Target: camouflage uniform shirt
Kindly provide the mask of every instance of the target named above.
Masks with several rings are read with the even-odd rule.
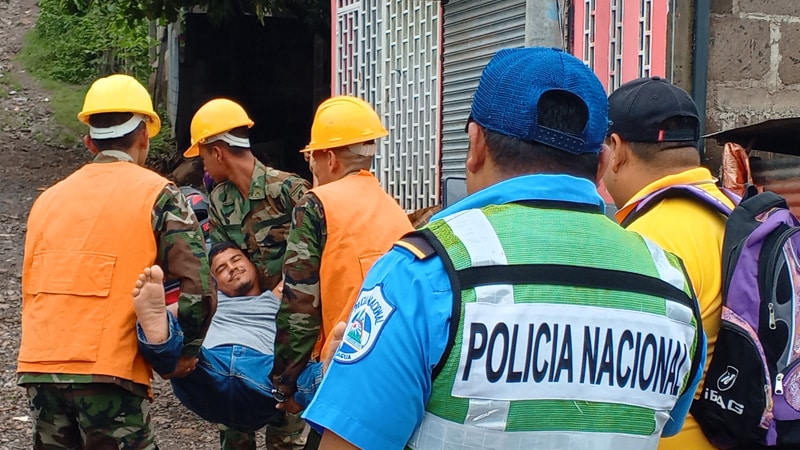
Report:
[[[289,394],[296,392],[296,380],[308,362],[319,337],[321,325],[320,272],[321,257],[327,237],[327,230],[323,207],[317,196],[309,191],[297,204],[294,209],[284,264],[284,284],[282,302],[276,319],[277,328],[274,364],[271,377],[284,393]]]
[[[263,289],[273,289],[281,279],[282,266],[286,247],[286,240],[290,226],[292,208],[311,186],[306,180],[294,174],[280,171],[264,165],[256,160],[252,176],[248,197],[244,198],[235,185],[229,181],[223,182],[214,188],[210,196],[209,220],[211,241],[215,243],[229,241],[234,243],[244,250],[259,271],[261,285]]]
[[[178,303],[179,307],[179,322],[184,333],[184,347],[182,352],[183,356],[195,356],[199,351],[204,337],[212,317],[216,302],[216,290],[212,281],[202,231],[191,207],[177,186],[171,183],[166,185],[157,198],[152,211],[152,225],[157,245],[157,253],[156,262],[164,269],[165,277],[181,280],[181,291]],[[115,383],[137,395],[144,397],[148,397],[148,387],[131,381],[107,376],[76,374],[45,374],[21,373],[18,379],[18,384],[49,383],[78,384],[91,383]],[[92,163],[101,163],[133,160],[127,153],[113,150],[99,153],[94,159]]]

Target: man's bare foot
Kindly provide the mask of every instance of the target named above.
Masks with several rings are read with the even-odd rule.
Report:
[[[136,315],[148,342],[152,344],[157,344],[165,342],[169,336],[168,323],[166,313],[165,300],[163,282],[164,275],[162,270],[157,264],[144,269],[137,279],[133,293],[133,304]]]

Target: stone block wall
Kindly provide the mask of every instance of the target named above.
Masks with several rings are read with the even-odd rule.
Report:
[[[707,110],[707,129],[708,133],[756,123],[767,119],[800,116],[800,0],[711,0]],[[714,162],[719,158],[720,149],[710,141],[706,143],[709,166],[718,167]]]

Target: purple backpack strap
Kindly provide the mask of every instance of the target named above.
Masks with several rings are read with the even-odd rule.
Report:
[[[730,190],[730,189],[722,187],[717,188],[728,197],[734,204],[734,205],[738,205],[741,201],[743,197],[739,195]]]
[[[727,217],[731,214],[732,208],[705,190],[695,185],[685,184],[680,184],[666,187],[655,191],[647,195],[639,201],[635,208],[623,221],[621,224],[625,228],[645,212],[666,198],[684,196],[698,199],[704,203]],[[740,197],[726,189],[721,189],[724,194],[735,204],[739,204]]]

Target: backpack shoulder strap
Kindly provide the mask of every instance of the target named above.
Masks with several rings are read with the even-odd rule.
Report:
[[[785,199],[779,195],[770,191],[766,191],[759,193],[755,186],[748,184],[744,195],[738,205],[741,209],[746,210],[748,214],[754,218],[763,213],[775,208],[789,209],[788,205]]]
[[[661,201],[667,198],[682,197],[686,197],[698,200],[720,213],[726,216],[730,216],[732,210],[728,205],[698,186],[687,184],[680,184],[666,187],[655,191],[649,194],[639,201],[634,210],[622,221],[621,226],[626,228],[638,218]],[[722,189],[726,196],[732,200],[734,204],[738,203],[738,197],[730,191]]]
[[[755,186],[749,184],[741,201],[733,211],[726,222],[722,248],[723,285],[722,289],[723,299],[727,298],[731,279],[736,267],[736,262],[745,248],[744,244],[752,233],[759,227],[766,223],[761,217],[766,213],[775,209],[790,209],[785,199],[774,192],[766,191],[759,193]],[[773,222],[770,226],[776,226]]]

